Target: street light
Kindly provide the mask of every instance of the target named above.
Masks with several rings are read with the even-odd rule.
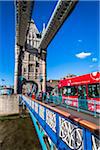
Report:
[[[43,80],[42,75],[40,75],[40,80],[41,90],[42,92],[42,84]]]

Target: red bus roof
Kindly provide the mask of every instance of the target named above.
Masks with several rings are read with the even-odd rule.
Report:
[[[66,79],[60,80],[59,84],[58,85],[59,88],[65,86],[71,86],[76,85],[89,84],[96,83],[100,83],[100,72],[94,72],[92,73],[80,76],[78,76]]]

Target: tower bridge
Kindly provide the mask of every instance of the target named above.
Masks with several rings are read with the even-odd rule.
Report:
[[[50,43],[61,27],[64,22],[69,16],[75,7],[78,1],[76,0],[71,0],[67,1],[59,0],[53,13],[47,25],[46,29],[43,28],[42,35],[38,30],[33,20],[31,20],[33,5],[34,7],[34,1],[17,1],[15,5],[16,9],[16,32],[15,55],[15,70],[14,89],[15,93],[26,94],[23,91],[27,83],[35,83],[39,86],[36,88],[40,91],[46,91],[46,58],[47,48]],[[24,106],[25,104],[30,113],[33,122],[36,128],[39,139],[42,146],[43,150],[53,150],[57,149],[62,150],[99,150],[99,140],[98,136],[100,127],[94,122],[92,120],[98,120],[98,118],[95,119],[91,116],[91,120],[87,119],[83,118],[84,114],[81,115],[80,112],[73,112],[77,115],[72,115],[72,109],[69,114],[67,107],[66,111],[60,107],[56,107],[53,103],[45,103],[37,101],[25,96],[21,95],[20,98]],[[78,117],[78,113],[80,115],[81,117]]]
[[[16,40],[15,59],[15,71],[14,88],[15,93],[21,93],[21,88],[22,88],[20,84],[21,83],[19,78],[24,75],[24,78],[25,76],[23,72],[23,67],[22,60],[24,60],[24,55],[27,55],[27,60],[29,60],[28,57],[29,57],[29,53],[35,56],[37,60],[39,65],[38,69],[35,67],[34,71],[36,72],[37,70],[37,74],[35,77],[37,81],[37,83],[39,83],[42,85],[39,87],[39,91],[46,91],[46,58],[47,48],[49,44],[56,34],[61,27],[64,22],[68,17],[74,8],[77,2],[77,0],[73,1],[69,1],[65,0],[66,1],[59,0],[53,13],[50,19],[46,28],[45,30],[44,27],[41,35],[36,28],[35,24],[34,22],[34,27],[32,27],[31,16],[32,15],[33,1],[17,1],[16,4]],[[27,61],[27,75],[26,79],[28,79],[30,78],[29,71],[29,65]]]
[[[14,83],[14,92],[17,93],[21,93],[22,90],[20,89],[22,88],[20,83],[21,81],[20,79],[22,75],[22,61],[24,54],[23,49],[24,51],[24,47],[26,40],[27,35],[29,28],[30,23],[33,7],[33,1],[15,1],[15,6],[16,22],[16,31],[15,46],[15,68]]]

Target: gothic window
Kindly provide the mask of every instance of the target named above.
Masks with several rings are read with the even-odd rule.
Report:
[[[35,47],[37,47],[37,41],[35,41]]]
[[[31,34],[29,34],[29,38],[31,38]]]
[[[29,72],[34,72],[34,66],[35,65],[31,64],[29,66]]]
[[[37,79],[37,76],[34,78]]]
[[[28,78],[29,80],[33,80],[33,76],[29,76]]]
[[[38,69],[36,67],[36,73],[38,73]]]
[[[33,42],[32,46],[34,46],[34,39]]]
[[[29,57],[29,61],[34,61],[34,55],[30,54]]]
[[[26,68],[23,69],[24,73],[26,73]]]
[[[36,60],[36,67],[39,67],[39,64]]]
[[[33,33],[32,38],[34,38],[34,34]]]
[[[29,39],[29,45],[31,45],[31,39]]]

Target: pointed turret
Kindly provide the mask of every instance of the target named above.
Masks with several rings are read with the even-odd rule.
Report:
[[[43,23],[43,27],[42,34],[42,37],[45,32],[45,28],[46,30],[45,25],[45,23]]]

